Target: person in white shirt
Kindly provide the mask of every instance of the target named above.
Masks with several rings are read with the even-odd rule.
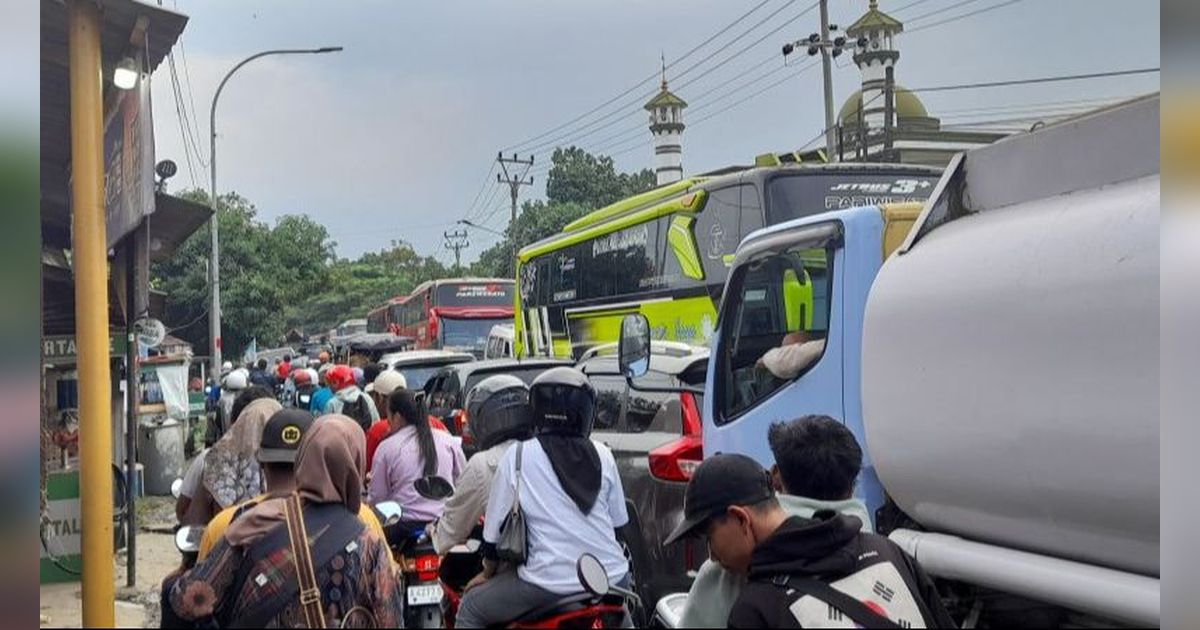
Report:
[[[775,377],[784,380],[792,380],[818,360],[824,351],[825,339],[810,340],[806,332],[794,332],[788,334],[783,338],[780,347],[774,348],[765,353],[758,361],[758,365],[766,369]]]
[[[438,554],[445,555],[453,546],[465,543],[485,512],[493,480],[500,464],[512,446],[530,437],[532,432],[532,418],[529,402],[529,387],[519,378],[508,374],[489,377],[480,382],[468,392],[464,404],[468,419],[467,428],[479,450],[467,463],[455,485],[455,493],[446,500],[444,511],[440,519],[430,527],[432,541]]]
[[[487,504],[483,543],[484,570],[470,582],[459,609],[455,627],[474,628],[506,623],[568,595],[583,592],[576,569],[578,559],[587,552],[599,559],[613,584],[629,587],[629,566],[614,531],[628,522],[625,499],[615,460],[608,448],[589,439],[595,415],[596,392],[583,374],[572,368],[562,367],[549,370],[536,378],[529,389],[535,437],[510,448],[498,467]],[[514,571],[496,572],[499,556],[495,547],[500,538],[501,526],[516,500],[519,483],[519,502],[527,529],[526,561]]]

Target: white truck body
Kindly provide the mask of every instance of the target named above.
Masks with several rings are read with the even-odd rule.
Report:
[[[863,414],[868,448],[883,486],[895,503],[921,526],[890,534],[934,575],[1059,606],[1109,621],[1157,625],[1159,609],[1159,99],[1154,95],[1012,138],[959,156],[949,167],[905,244],[881,268],[868,298],[863,331]]]

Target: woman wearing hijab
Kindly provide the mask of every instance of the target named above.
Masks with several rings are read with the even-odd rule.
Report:
[[[629,588],[629,566],[614,531],[628,522],[622,485],[611,450],[589,439],[594,419],[596,392],[582,373],[570,367],[552,368],[536,378],[529,388],[535,438],[511,446],[497,468],[487,504],[482,548],[484,571],[469,583],[456,620],[457,628],[478,628],[507,623],[533,610],[584,590],[575,568],[580,555],[592,553],[605,568],[611,582]],[[497,547],[502,526],[518,495],[527,531],[525,562],[514,571],[495,572],[500,559]]]
[[[365,438],[357,424],[345,416],[331,415],[312,425],[302,439],[296,461],[297,493],[303,506],[304,521],[311,543],[309,548],[325,627],[352,626],[399,627],[402,623],[402,593],[386,541],[377,533],[363,526],[358,517],[365,460]],[[297,584],[297,573],[286,514],[289,497],[267,499],[235,519],[205,561],[180,576],[170,588],[169,604],[176,615],[187,621],[213,620],[221,627],[315,627],[312,620],[306,619]]]
[[[262,494],[264,487],[260,465],[256,458],[265,425],[271,416],[282,409],[271,390],[254,385],[239,395],[232,408],[236,413],[234,423],[205,455],[200,485],[187,508],[182,524],[203,525],[222,510]]]

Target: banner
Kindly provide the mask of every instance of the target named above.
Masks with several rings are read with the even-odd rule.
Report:
[[[104,138],[105,180],[105,198],[107,246],[111,248],[139,225],[142,219],[154,212],[154,149],[148,74],[143,73],[135,88],[119,92],[113,115],[108,120]]]

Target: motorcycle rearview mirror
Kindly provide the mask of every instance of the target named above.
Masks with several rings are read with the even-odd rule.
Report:
[[[175,534],[175,544],[178,550],[183,553],[198,553],[205,528],[206,527],[195,525],[186,525],[179,528]]]
[[[619,370],[629,379],[638,378],[648,371],[651,353],[650,326],[645,315],[637,313],[627,315],[623,318],[620,333],[618,349]]]
[[[398,523],[400,520],[403,512],[400,504],[394,501],[387,501],[378,503],[373,506],[375,510],[380,516],[381,524],[386,527]]]
[[[414,482],[414,487],[418,494],[424,498],[437,501],[445,500],[454,494],[454,489],[452,483],[446,479],[442,477],[434,475],[420,478]]]
[[[610,584],[606,569],[596,557],[589,553],[585,553],[577,560],[577,573],[581,584],[588,593],[598,597],[608,594],[610,590]]]
[[[170,489],[172,496],[177,499],[181,496],[183,481],[181,478],[176,478],[172,483]]]

